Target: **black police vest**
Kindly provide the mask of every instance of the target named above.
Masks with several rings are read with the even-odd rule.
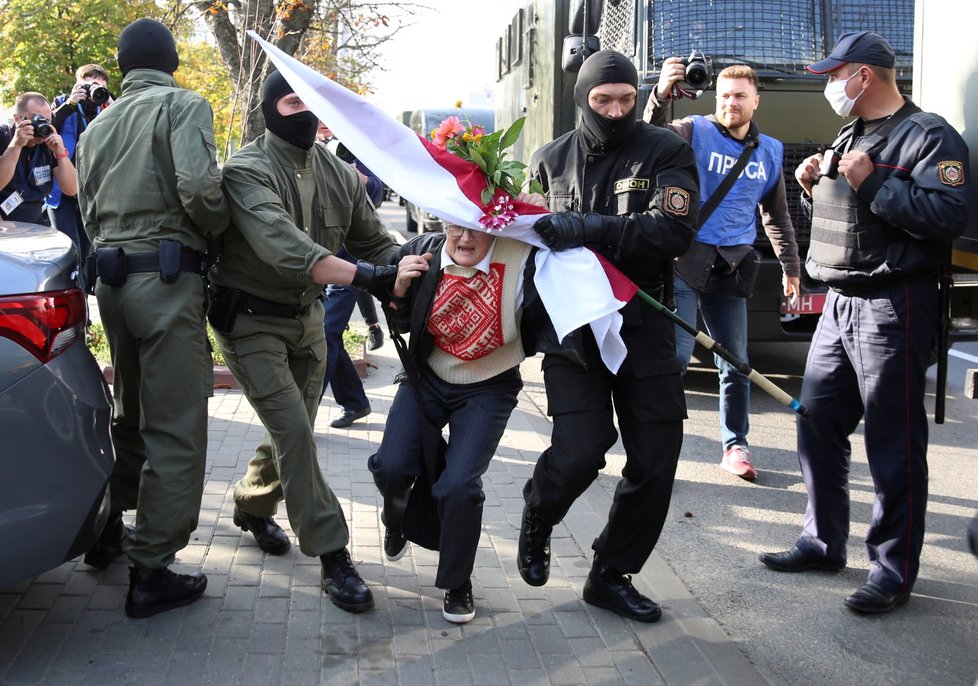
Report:
[[[813,189],[812,231],[808,258],[818,265],[866,277],[888,273],[899,265],[888,265],[886,269],[882,268],[897,246],[915,242],[910,236],[900,229],[881,220],[871,209],[870,204],[860,198],[842,175],[837,175],[832,179],[822,176]],[[863,122],[859,120],[845,128],[832,147],[840,154],[851,149],[862,150],[873,159],[886,146],[887,138],[902,122],[921,110],[912,103],[908,103],[872,132],[861,136]]]
[[[808,255],[811,260],[820,265],[843,270],[871,273],[884,264],[888,247],[897,242],[907,242],[909,238],[906,233],[880,220],[872,211],[868,203],[859,198],[844,177],[840,175],[833,179],[822,177],[813,189],[813,203],[811,241]]]

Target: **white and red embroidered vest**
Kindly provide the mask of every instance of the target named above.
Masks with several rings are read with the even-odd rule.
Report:
[[[522,265],[530,249],[529,245],[512,239],[496,237],[488,274],[472,268],[454,266],[443,272],[433,302],[427,325],[428,332],[434,337],[434,347],[427,364],[434,373],[445,381],[462,384],[486,380],[519,364],[524,357],[519,334],[516,295]]]

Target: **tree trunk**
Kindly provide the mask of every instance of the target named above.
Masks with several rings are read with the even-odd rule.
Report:
[[[246,32],[252,30],[290,55],[294,54],[310,24],[317,4],[315,0],[284,2],[281,11],[276,12],[276,3],[272,0],[242,0],[232,4],[236,11],[233,17],[238,23],[236,27],[226,3],[205,1],[194,4],[204,14],[234,85],[236,114],[234,119],[240,123],[240,145],[245,144],[264,132],[264,119],[260,111],[261,89],[265,75],[267,60],[264,52]]]

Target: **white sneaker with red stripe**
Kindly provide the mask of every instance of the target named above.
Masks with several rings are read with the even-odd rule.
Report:
[[[750,461],[749,451],[745,446],[735,445],[726,450],[721,461],[720,466],[724,470],[749,481],[754,481],[757,477],[757,471]]]

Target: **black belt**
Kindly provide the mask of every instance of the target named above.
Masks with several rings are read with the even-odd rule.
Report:
[[[238,302],[238,313],[262,316],[266,316],[290,318],[294,318],[305,312],[309,308],[305,307],[297,307],[264,299],[241,290]]]
[[[159,253],[154,253],[125,254],[126,273],[136,273],[159,272],[160,268]],[[180,257],[180,271],[193,273],[205,276],[208,270],[205,255],[185,248]]]

